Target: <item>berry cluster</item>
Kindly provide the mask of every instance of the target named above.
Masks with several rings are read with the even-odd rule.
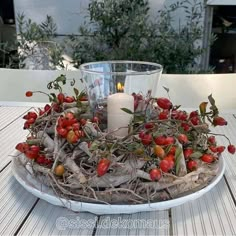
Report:
[[[84,119],[80,119],[80,121],[78,121],[72,112],[69,112],[64,115],[61,115],[58,120],[56,128],[56,130],[59,136],[66,139],[68,143],[75,144],[73,143],[77,143],[80,138],[85,136],[82,128],[86,123],[87,121]]]
[[[42,148],[38,145],[31,145],[26,142],[21,142],[23,143],[18,143],[15,148],[22,153],[24,153],[27,158],[31,160],[35,160],[38,164],[46,166],[51,166],[53,161],[52,160],[51,158],[47,158],[43,152],[43,148]]]
[[[173,106],[169,99],[165,98],[159,98],[155,100],[160,111],[158,114],[158,119],[151,122],[144,123],[143,128],[139,133],[139,138],[145,150],[150,149],[149,155],[152,159],[151,163],[155,163],[155,166],[151,165],[149,171],[150,177],[153,181],[161,179],[162,173],[173,172],[177,164],[177,159],[181,152],[184,156],[188,171],[193,171],[197,169],[200,162],[210,164],[218,160],[220,154],[225,150],[225,146],[218,146],[214,135],[209,136],[205,133],[203,131],[202,138],[207,137],[205,145],[199,143],[196,145],[194,138],[194,132],[199,128],[207,129],[206,124],[203,119],[206,114],[201,111],[202,103],[200,106],[200,115],[197,111],[193,111],[188,114],[187,112],[178,109]],[[214,126],[219,126],[228,125],[225,119],[217,115],[218,116],[210,117],[209,119]],[[234,154],[236,150],[234,145],[230,143],[227,148],[229,153]],[[166,120],[167,127],[163,126]],[[167,132],[172,133],[168,135],[165,133]],[[172,129],[176,130],[173,134]],[[206,108],[206,103],[203,104]],[[169,131],[167,130],[169,125]],[[179,149],[180,145],[182,149]]]
[[[26,120],[24,124],[24,127],[22,128],[26,129],[30,128],[31,125],[35,123],[35,119],[36,120],[38,116],[36,112],[33,112],[32,111],[28,112],[25,116],[22,116],[24,117],[22,118]]]

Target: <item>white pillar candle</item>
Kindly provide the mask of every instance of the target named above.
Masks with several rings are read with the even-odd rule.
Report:
[[[122,108],[126,108],[132,111],[133,113],[134,109],[134,100],[133,96],[123,93],[116,93],[116,94],[109,95],[107,100],[108,128],[108,132],[109,132],[121,127],[128,127],[133,117],[134,116],[120,109]],[[122,128],[115,132],[114,131],[114,135],[122,137],[126,136],[128,133],[128,128]]]

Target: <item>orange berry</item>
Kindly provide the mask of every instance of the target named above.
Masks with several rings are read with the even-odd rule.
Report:
[[[154,148],[154,152],[156,156],[160,158],[164,158],[165,154],[165,153],[164,149],[160,146],[159,145],[155,145]]]
[[[62,176],[65,172],[65,170],[64,166],[60,164],[61,165],[59,165],[54,169],[54,173],[58,176]]]

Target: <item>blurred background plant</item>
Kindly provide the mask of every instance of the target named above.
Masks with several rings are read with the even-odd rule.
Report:
[[[118,1],[112,0],[101,1],[97,0],[92,0],[88,7],[89,17],[89,22],[79,30],[81,36],[71,36],[69,43],[73,52],[72,56],[77,68],[82,63],[90,61],[105,60],[140,60],[157,62],[163,65],[166,73],[195,73],[199,72],[198,65],[199,59],[203,52],[200,42],[203,35],[202,18],[203,7],[200,1],[196,0],[192,2],[187,0],[178,1],[164,8],[157,13],[157,18],[154,22],[149,20],[149,4],[147,0],[122,0]],[[184,10],[186,17],[184,22],[179,23],[178,27],[174,27],[173,16],[179,10]]]
[[[17,36],[17,40],[13,43],[8,43],[4,44],[4,49],[7,54],[8,61],[6,67],[13,68],[38,69],[56,69],[56,66],[59,66],[64,69],[62,54],[64,51],[64,44],[56,42],[56,31],[57,27],[53,20],[51,16],[46,16],[46,20],[39,24],[34,22],[33,23],[31,19],[27,19],[24,14],[18,14],[17,18],[19,33]]]
[[[7,65],[12,68],[21,67],[35,69],[65,69],[63,54],[70,54],[73,66],[77,68],[83,63],[87,62],[103,60],[136,60],[157,62],[163,65],[166,73],[200,73],[199,67],[200,59],[203,52],[201,41],[203,34],[202,22],[203,7],[200,0],[195,0],[192,1],[186,0],[175,1],[175,3],[165,7],[161,10],[157,12],[156,20],[150,19],[150,14],[149,0],[91,0],[88,9],[88,22],[79,28],[79,34],[69,36],[64,42],[56,40],[56,25],[53,21],[52,17],[48,16],[44,22],[37,24],[28,19],[22,14],[17,17],[19,32],[17,44],[18,51],[10,57],[12,62]],[[177,11],[183,11],[186,16],[185,21],[176,23],[172,18]],[[5,45],[4,50],[11,47]]]

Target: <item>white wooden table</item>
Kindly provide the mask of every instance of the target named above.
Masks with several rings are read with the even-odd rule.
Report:
[[[226,161],[226,169],[225,174],[221,181],[209,192],[200,198],[169,210],[148,212],[126,215],[115,215],[97,216],[90,213],[75,213],[61,207],[53,206],[29,193],[16,181],[11,172],[11,154],[13,154],[15,145],[25,139],[27,132],[22,129],[24,121],[21,117],[31,108],[28,107],[0,107],[0,235],[236,235],[236,155],[231,155],[225,152],[224,157]],[[221,128],[217,128],[216,132],[224,133],[231,139],[232,143],[236,144],[236,119],[233,114],[223,114],[228,122],[228,126]],[[146,225],[136,222],[149,222],[153,223],[153,227],[146,227]],[[221,136],[218,141],[227,146],[226,140]]]

